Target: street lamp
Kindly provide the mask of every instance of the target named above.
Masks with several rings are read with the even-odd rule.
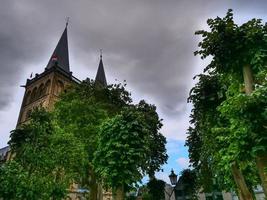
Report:
[[[170,195],[168,194],[169,195],[169,199],[170,199],[175,189],[177,182],[177,176],[174,172],[172,168],[171,172],[170,176],[169,174],[170,181],[173,186],[172,191]],[[175,197],[176,200],[176,195],[174,195]]]
[[[177,181],[177,176],[174,172],[172,168],[171,173],[169,176],[170,180],[172,185],[176,185]]]

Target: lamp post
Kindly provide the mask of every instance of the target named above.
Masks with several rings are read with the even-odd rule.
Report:
[[[169,176],[170,180],[172,185],[176,185],[177,181],[177,176],[174,172],[172,168],[171,173]]]
[[[177,182],[177,176],[174,172],[172,168],[171,173],[169,176],[171,184],[172,186],[173,184],[173,188],[171,194],[169,196],[169,200],[171,197],[173,192],[174,192]],[[175,199],[176,200],[176,196],[174,193]]]

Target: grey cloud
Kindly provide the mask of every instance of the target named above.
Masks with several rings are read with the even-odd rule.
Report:
[[[225,14],[228,8],[233,8],[236,14],[243,15],[249,10],[251,14],[262,13],[265,3],[261,1],[254,2],[250,1],[233,1],[183,0],[142,0],[138,1],[124,0],[105,0],[101,1],[85,0],[57,0],[31,0],[9,1],[1,0],[0,13],[0,58],[1,62],[0,73],[0,110],[4,109],[12,99],[15,91],[15,86],[19,86],[19,80],[24,79],[21,75],[29,65],[42,64],[44,68],[63,30],[65,17],[70,16],[69,35],[70,57],[79,58],[79,65],[91,71],[95,71],[97,66],[92,66],[90,59],[97,56],[99,48],[104,49],[104,63],[108,76],[122,80],[126,79],[130,86],[140,94],[150,96],[153,101],[166,116],[177,117],[184,114],[187,96],[192,83],[193,74],[198,64],[193,54],[197,47],[197,38],[194,34],[195,30],[202,29],[207,18]],[[70,60],[71,70],[75,73],[77,64]],[[39,65],[36,69],[40,69]]]

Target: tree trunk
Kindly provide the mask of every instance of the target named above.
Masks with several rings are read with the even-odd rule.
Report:
[[[89,169],[90,178],[89,185],[90,191],[89,196],[90,200],[97,200],[98,190],[98,186],[97,184],[95,175],[92,169]]]
[[[251,94],[253,90],[253,77],[251,67],[250,65],[244,65],[243,68],[243,75],[245,87],[245,90],[246,94]]]
[[[267,166],[267,156],[266,154],[264,155],[258,155],[256,158],[256,165],[258,169],[259,175],[261,180],[261,184],[266,197],[267,197],[267,173],[265,170],[265,169]],[[248,95],[252,93],[253,89],[253,77],[251,67],[250,65],[245,65],[243,68],[243,74],[245,86],[245,90]]]
[[[113,196],[113,200],[124,200],[124,187],[123,186],[116,188],[116,190],[112,192],[114,193],[112,194]]]
[[[90,187],[89,199],[92,200],[97,200],[98,190],[98,185],[96,184],[91,184]]]
[[[267,171],[266,166],[267,168],[267,155],[265,154],[266,155],[257,156],[256,161],[256,163],[260,177],[261,181],[261,184],[266,198],[267,196]]]
[[[244,200],[244,199],[243,195],[240,189],[238,187],[237,191],[238,197],[239,200]]]
[[[233,176],[239,192],[238,191],[239,199],[248,200],[253,200],[253,196],[249,190],[246,184],[245,180],[241,171],[238,167],[236,163],[237,162],[234,162],[231,167],[232,173]]]

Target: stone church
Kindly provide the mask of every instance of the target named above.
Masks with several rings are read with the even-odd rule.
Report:
[[[31,113],[36,107],[43,107],[48,110],[52,110],[55,103],[59,98],[60,93],[66,91],[66,88],[72,84],[78,84],[82,82],[74,76],[70,70],[68,44],[67,23],[65,28],[57,45],[49,60],[47,65],[42,73],[38,74],[26,80],[24,97],[21,106],[17,123],[17,127],[22,124],[28,121]],[[84,199],[83,196],[88,191],[81,188],[79,188],[77,184],[73,184],[69,190],[68,200],[75,200]],[[96,76],[94,81],[105,86],[107,85],[102,58],[102,54],[101,54]],[[0,164],[11,158],[9,146],[0,149]],[[112,196],[110,192],[102,190],[101,186],[99,186],[98,199],[101,200],[110,200]]]
[[[59,97],[60,93],[66,90],[67,86],[71,84],[79,84],[81,81],[73,76],[70,70],[69,60],[68,43],[67,28],[67,24],[63,33],[54,51],[51,56],[47,65],[44,70],[41,74],[36,74],[32,79],[27,79],[25,87],[25,91],[18,119],[17,126],[27,121],[32,111],[36,107],[41,106],[49,110],[53,109],[53,106]],[[100,83],[105,86],[107,85],[104,69],[102,58],[102,55],[100,55],[100,60],[96,76],[95,81]]]

